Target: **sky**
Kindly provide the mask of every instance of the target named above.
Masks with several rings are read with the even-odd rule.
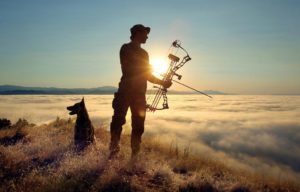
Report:
[[[167,56],[170,44],[178,38],[193,59],[177,72],[183,75],[182,82],[200,90],[219,90],[227,93],[246,94],[300,94],[300,1],[294,0],[258,0],[248,1],[244,0],[212,1],[205,0],[168,1],[154,0],[150,1],[118,0],[103,1],[63,0],[59,1],[47,0],[10,1],[0,0],[0,85],[9,84],[27,86],[60,87],[65,88],[89,88],[109,85],[117,86],[121,76],[119,57],[119,50],[122,44],[129,42],[130,33],[129,29],[135,24],[143,24],[152,28],[148,40],[143,47],[149,54],[151,59],[156,58],[163,58]],[[171,88],[179,90],[187,90],[174,84]]]

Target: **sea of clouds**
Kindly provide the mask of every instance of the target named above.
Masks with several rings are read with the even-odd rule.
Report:
[[[300,176],[300,96],[252,96],[230,95],[216,95],[212,100],[200,95],[169,95],[169,105],[170,109],[153,113],[147,113],[145,133],[145,136],[154,136],[161,140],[180,147],[189,147],[190,152],[213,160],[217,159],[233,167],[247,169],[267,175],[270,174],[281,179],[289,178],[299,180]],[[19,118],[24,118],[33,123],[40,124],[49,122],[54,120],[58,117],[66,119],[70,117],[66,107],[80,101],[83,97],[79,95],[22,95],[18,96],[0,96],[0,118],[7,118],[14,122]],[[86,95],[85,100],[87,109],[95,127],[103,127],[108,130],[113,111],[111,107],[113,95]],[[123,129],[123,133],[130,134],[130,109],[127,116],[127,122]]]

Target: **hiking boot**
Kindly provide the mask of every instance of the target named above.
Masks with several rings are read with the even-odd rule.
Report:
[[[109,160],[116,158],[119,153],[118,151],[110,151],[110,153],[108,159],[111,159]]]
[[[137,158],[138,155],[140,150],[138,149],[140,148],[136,148],[132,149],[131,158],[134,159],[132,158]]]
[[[120,150],[120,146],[117,144],[118,145],[112,144],[111,144],[109,148],[110,152],[109,157],[109,159],[113,159],[118,154]]]
[[[131,139],[131,149],[132,151],[131,156],[132,158],[138,155],[138,154],[140,150],[141,141],[140,137],[138,137],[132,136]]]

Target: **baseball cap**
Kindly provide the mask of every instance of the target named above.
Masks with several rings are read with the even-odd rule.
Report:
[[[145,26],[141,24],[137,24],[135,25],[130,29],[131,35],[133,35],[137,32],[142,31],[147,31],[147,33],[150,33],[150,27],[145,27]]]

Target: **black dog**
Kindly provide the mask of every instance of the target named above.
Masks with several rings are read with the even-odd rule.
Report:
[[[75,124],[74,136],[75,144],[78,149],[81,150],[88,146],[90,144],[95,142],[94,133],[94,128],[89,118],[89,116],[85,106],[84,99],[84,97],[81,102],[77,103],[72,106],[67,107],[67,111],[68,110],[71,112],[68,114],[72,115],[77,114],[76,125]]]

